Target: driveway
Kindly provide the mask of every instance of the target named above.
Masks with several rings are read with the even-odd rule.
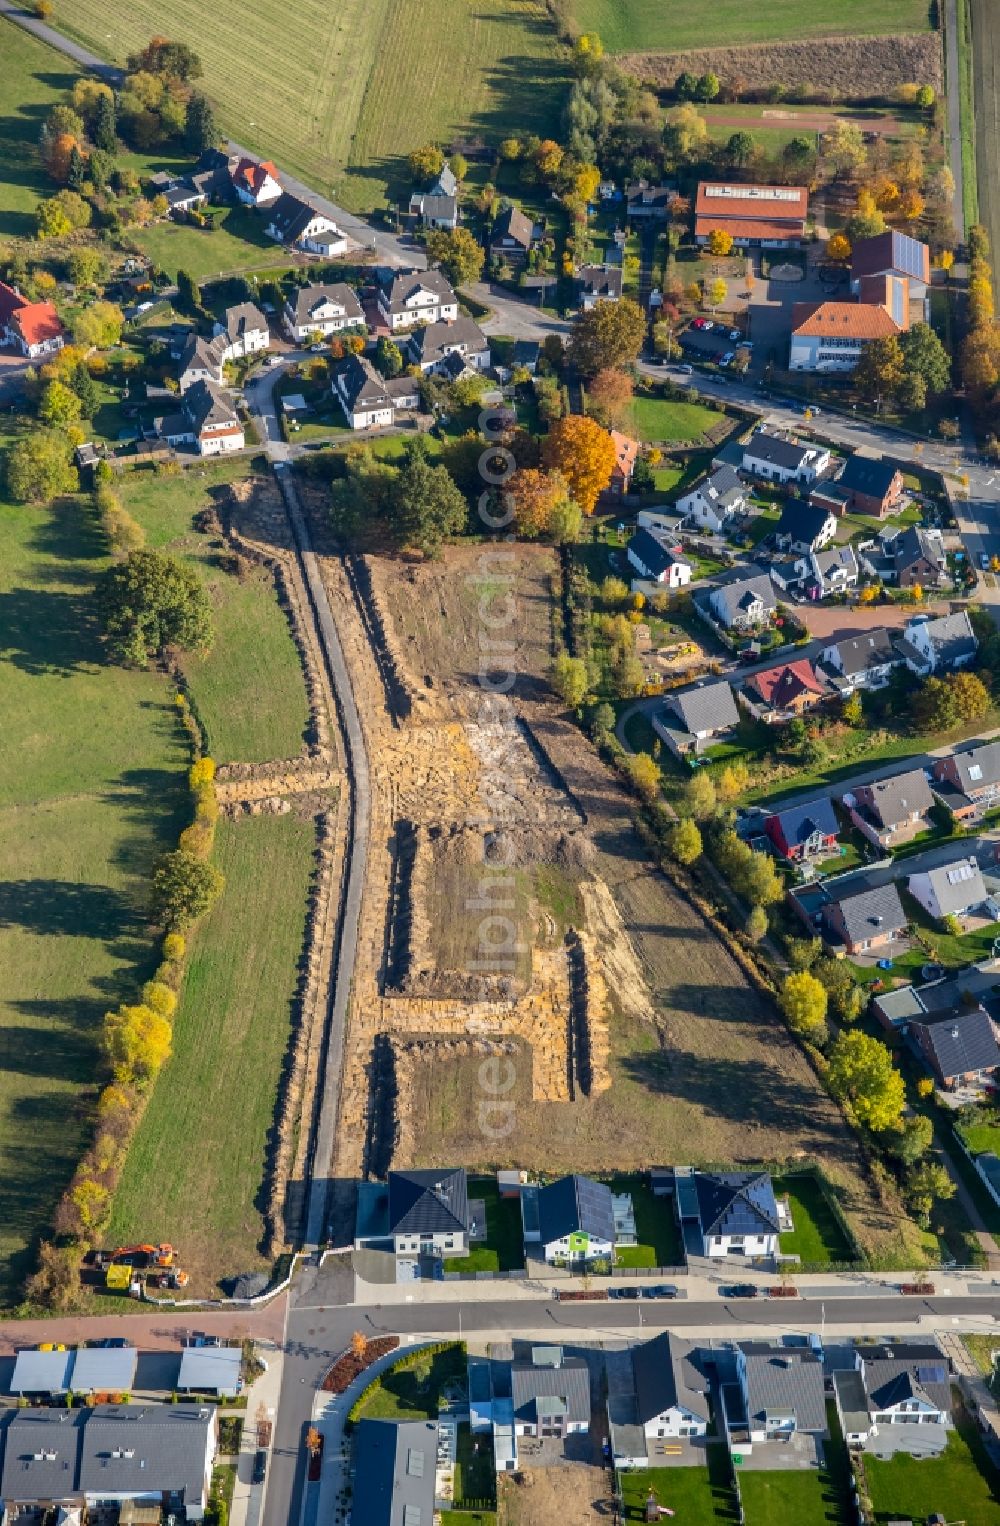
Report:
[[[810,264],[806,274],[800,281],[782,281],[758,276],[754,283],[748,310],[749,336],[754,342],[753,368],[760,371],[768,360],[783,366],[786,362],[792,323],[792,308],[798,302],[818,302],[844,293],[847,283],[833,287],[819,278],[814,265]]]

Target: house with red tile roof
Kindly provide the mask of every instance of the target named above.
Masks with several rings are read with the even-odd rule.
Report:
[[[0,282],[0,346],[12,346],[30,360],[54,353],[63,347],[65,340],[63,327],[53,304],[47,301],[33,302],[24,297],[17,287]]]
[[[816,674],[810,662],[801,659],[756,673],[747,679],[743,690],[746,707],[758,718],[772,724],[800,715],[819,704],[830,692],[825,684]]]
[[[787,248],[798,247],[804,242],[806,220],[808,213],[808,189],[801,187],[744,184],[738,185],[701,182],[698,187],[695,209],[695,242],[706,245],[713,231],[721,230],[729,233],[738,247]]]
[[[849,372],[854,370],[866,345],[874,340],[896,337],[908,330],[910,323],[910,292],[907,278],[895,275],[865,276],[859,283],[859,301],[834,300],[809,303],[797,303],[793,306],[789,369],[826,372]]]
[[[282,188],[275,165],[269,161],[256,161],[242,157],[233,167],[231,173],[234,190],[240,201],[247,205],[258,207],[266,205],[277,200],[282,193]]]
[[[611,430],[611,437],[615,446],[616,458],[607,492],[611,496],[621,498],[628,492],[641,447],[637,440],[616,430]]]

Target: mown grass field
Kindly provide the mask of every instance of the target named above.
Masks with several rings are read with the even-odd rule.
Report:
[[[539,131],[555,124],[562,103],[564,66],[551,21],[541,0],[439,0],[429,14],[425,0],[344,0],[332,9],[321,0],[300,0],[293,13],[270,0],[255,9],[250,33],[246,13],[238,7],[213,14],[210,28],[198,0],[140,0],[111,14],[103,0],[58,0],[54,21],[58,27],[99,54],[119,63],[152,35],[165,33],[193,46],[204,60],[204,87],[218,106],[221,123],[235,138],[358,211],[384,202],[387,183],[397,177],[400,158],[423,141],[470,133],[497,139],[509,131]]]
[[[147,545],[186,558],[204,580],[212,603],[216,634],[214,647],[205,659],[194,655],[184,658],[184,667],[199,714],[207,730],[210,750],[217,762],[257,762],[294,757],[301,751],[308,720],[308,704],[298,655],[285,616],[276,599],[272,579],[265,569],[253,568],[244,578],[223,569],[217,537],[196,532],[192,523],[194,516],[217,500],[234,477],[246,474],[247,462],[233,461],[190,469],[175,478],[141,470],[123,479],[121,493],[126,506],[147,532]]]
[[[965,1521],[976,1526],[1000,1526],[1000,1475],[990,1463],[977,1427],[964,1411],[959,1411],[957,1429],[949,1434],[946,1451],[941,1457],[917,1460],[901,1455],[887,1462],[866,1458],[865,1467],[877,1523],[885,1523],[893,1519],[911,1516],[916,1520],[925,1520],[935,1510],[949,1521]]]
[[[291,1007],[304,932],[306,899],[315,848],[314,822],[263,816],[219,823],[214,859],[226,876],[226,891],[195,937],[174,1026],[173,1056],[161,1073],[129,1155],[116,1196],[108,1240],[166,1239],[178,1246],[194,1283],[206,1290],[215,1276],[264,1267],[258,1246],[264,1228],[259,1197],[279,1080],[291,1029]]]
[[[153,966],[153,946],[144,916],[150,862],[174,837],[182,822],[187,747],[162,677],[103,665],[89,589],[107,559],[88,505],[82,498],[46,510],[0,505],[0,697],[5,721],[0,748],[0,1304],[14,1298],[28,1268],[32,1238],[43,1229],[80,1153],[96,1092],[98,1026],[106,1008],[131,995]]]
[[[707,1466],[649,1468],[620,1474],[625,1522],[644,1522],[646,1501],[651,1491],[659,1504],[673,1510],[678,1520],[710,1526],[714,1523],[732,1523],[738,1519],[735,1496],[728,1478],[725,1449],[720,1443],[706,1449]]]
[[[263,230],[263,220],[243,207],[220,208],[214,215],[211,230],[169,222],[155,224],[135,234],[136,242],[155,264],[175,280],[179,269],[184,269],[199,282],[223,275],[250,270],[288,268],[288,253],[281,245],[266,237]]]
[[[76,75],[70,63],[4,18],[0,18],[0,56],[4,60],[0,75],[0,236],[34,236],[34,209],[38,200],[49,188],[37,151],[38,132],[49,110],[73,84]]]
[[[741,0],[717,0],[710,8],[695,0],[575,0],[575,17],[581,31],[599,31],[606,48],[615,52],[648,49],[674,50],[843,35],[879,35],[928,30],[928,7],[926,0],[841,0],[832,8],[817,7],[806,0],[774,0],[767,6],[748,6]]]
[[[677,444],[699,440],[704,433],[723,422],[724,416],[717,411],[696,403],[651,396],[639,396],[633,399],[630,411],[631,427],[641,440]]]

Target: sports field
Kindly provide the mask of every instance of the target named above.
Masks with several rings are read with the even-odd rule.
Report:
[[[97,1039],[104,1010],[132,994],[156,962],[144,914],[150,863],[182,826],[187,746],[161,675],[107,667],[102,662],[90,605],[91,580],[105,563],[102,544],[84,500],[42,510],[0,504],[0,702],[5,720],[0,751],[0,1306],[15,1299],[27,1269],[32,1238],[42,1230],[80,1155],[97,1089]]]
[[[750,6],[743,0],[718,0],[707,6],[700,0],[575,0],[576,23],[582,31],[598,31],[607,49],[616,52],[651,49],[676,50],[845,35],[886,35],[929,30],[928,0],[837,0],[836,6],[817,6],[806,0],[771,0],[770,5]]]
[[[101,55],[118,62],[154,34],[165,34],[194,46],[205,64],[204,88],[218,104],[222,125],[240,142],[275,159],[278,164],[358,210],[383,202],[387,183],[397,175],[401,157],[422,141],[476,133],[495,140],[510,131],[540,131],[555,123],[563,101],[563,66],[553,27],[540,0],[402,0],[342,0],[333,8],[321,0],[301,0],[292,11],[275,0],[262,0],[251,16],[240,6],[214,11],[208,27],[200,0],[142,0],[110,10],[104,0],[57,0],[54,25]]]

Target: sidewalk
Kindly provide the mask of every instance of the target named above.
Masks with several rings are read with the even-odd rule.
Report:
[[[231,1526],[257,1526],[262,1517],[267,1482],[262,1485],[252,1485],[252,1472],[257,1443],[257,1413],[263,1407],[273,1427],[277,1414],[283,1366],[283,1353],[281,1345],[270,1342],[258,1342],[258,1353],[268,1368],[247,1392],[247,1400],[230,1517]]]

